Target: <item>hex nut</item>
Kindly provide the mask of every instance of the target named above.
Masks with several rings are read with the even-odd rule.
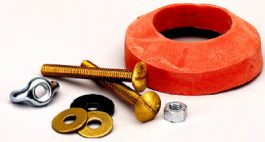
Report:
[[[176,102],[170,102],[165,105],[164,112],[164,119],[173,123],[185,121],[187,113],[187,107],[184,103],[178,102],[174,101]]]

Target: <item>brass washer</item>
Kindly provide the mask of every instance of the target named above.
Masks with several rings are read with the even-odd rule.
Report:
[[[110,115],[104,112],[98,111],[90,111],[92,112],[88,112],[88,119],[86,124],[82,129],[78,131],[78,134],[84,137],[89,138],[95,138],[102,137],[110,133],[113,127],[113,123],[112,119]],[[101,123],[101,124],[98,128],[94,129],[90,128],[88,125],[89,121],[90,122],[92,121],[100,121]]]
[[[65,110],[60,113],[53,119],[52,123],[52,127],[56,132],[61,133],[69,133],[74,132],[82,128],[86,122],[87,120],[87,111],[81,108],[71,108],[66,110]],[[69,124],[66,124],[65,121],[68,118],[72,118],[70,117],[75,117],[75,121],[74,119],[73,122]]]

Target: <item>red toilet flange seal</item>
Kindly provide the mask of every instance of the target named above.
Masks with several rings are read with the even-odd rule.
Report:
[[[233,88],[249,82],[261,72],[263,63],[262,60],[260,38],[255,28],[245,21],[227,10],[218,6],[202,4],[174,4],[163,7],[137,18],[127,29],[125,43],[125,61],[127,69],[132,70],[135,64],[140,61],[147,63],[148,69],[148,79],[147,83],[149,87],[155,90],[172,94],[193,95],[201,95],[212,94]],[[209,30],[217,32],[222,35],[205,41],[189,42],[176,41],[165,37],[159,32],[161,32],[180,27],[191,27]]]

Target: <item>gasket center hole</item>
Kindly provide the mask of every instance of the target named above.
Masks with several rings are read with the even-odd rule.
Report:
[[[64,123],[66,124],[70,124],[74,122],[76,120],[76,116],[75,115],[71,115],[69,116],[64,119]]]
[[[102,125],[101,121],[97,120],[92,120],[88,122],[87,125],[89,128],[93,129],[97,129]]]

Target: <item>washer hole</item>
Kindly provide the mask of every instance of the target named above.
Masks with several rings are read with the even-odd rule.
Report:
[[[90,104],[86,104],[86,109],[89,111],[94,111],[99,109],[100,107],[101,106],[97,103],[88,103]]]
[[[64,120],[65,125],[66,124],[70,124],[74,122],[76,120],[76,116],[74,115],[71,115],[67,116]]]
[[[87,109],[90,111],[94,111],[98,109],[97,107],[88,107]]]
[[[97,120],[92,120],[88,122],[87,125],[89,128],[93,129],[97,129],[102,125],[101,121]]]

